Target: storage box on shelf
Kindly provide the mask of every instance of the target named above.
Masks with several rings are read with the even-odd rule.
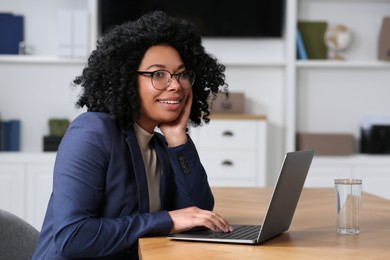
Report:
[[[267,128],[265,116],[257,115],[233,114],[214,114],[211,118],[210,124],[200,127],[191,129],[191,135],[197,147],[202,163],[208,174],[209,181],[212,186],[266,186],[266,156]]]
[[[331,134],[315,133],[297,133],[297,149],[300,150],[312,149],[315,150],[316,155],[353,155],[356,151],[356,143],[353,135],[344,133]]]

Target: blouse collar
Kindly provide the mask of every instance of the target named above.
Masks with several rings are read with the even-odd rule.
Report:
[[[135,122],[134,123],[134,130],[141,149],[146,150],[150,149],[150,148],[149,144],[154,135],[152,132],[152,134],[148,132],[145,130]]]

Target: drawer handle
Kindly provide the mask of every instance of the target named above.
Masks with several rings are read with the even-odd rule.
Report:
[[[234,136],[234,133],[228,130],[226,132],[225,130],[222,134],[223,136],[230,137]]]
[[[233,162],[229,160],[226,160],[222,162],[222,165],[225,166],[230,166],[228,167],[233,166]]]

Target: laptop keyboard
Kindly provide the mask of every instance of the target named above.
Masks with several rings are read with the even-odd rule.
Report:
[[[217,232],[210,236],[210,237],[214,238],[233,239],[239,239],[237,240],[243,239],[248,240],[246,239],[252,240],[257,238],[259,233],[260,227],[262,226],[256,225],[240,225],[234,226],[233,224],[233,231],[228,233],[222,232]]]

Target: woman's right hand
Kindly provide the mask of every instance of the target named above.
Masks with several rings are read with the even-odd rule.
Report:
[[[171,231],[172,233],[179,232],[191,229],[197,227],[206,227],[215,232],[221,231],[226,232],[230,232],[233,230],[229,223],[221,216],[217,213],[212,211],[204,210],[194,206],[186,208],[172,211],[168,212],[173,223]]]

